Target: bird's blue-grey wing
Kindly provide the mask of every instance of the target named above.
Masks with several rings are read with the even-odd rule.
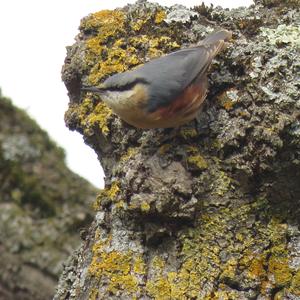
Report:
[[[137,75],[144,76],[145,80],[151,82],[151,88],[149,92],[149,99],[146,111],[153,112],[160,107],[167,106],[183,92],[185,88],[191,84],[195,80],[205,74],[213,58],[210,54],[210,50],[204,47],[197,47],[193,48],[190,48],[178,51],[150,62],[136,71]]]

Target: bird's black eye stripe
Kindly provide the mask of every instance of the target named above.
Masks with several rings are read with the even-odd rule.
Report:
[[[138,78],[133,81],[129,83],[122,85],[121,84],[119,85],[107,87],[105,90],[114,91],[124,91],[131,90],[136,84],[143,83],[147,83],[146,79]]]

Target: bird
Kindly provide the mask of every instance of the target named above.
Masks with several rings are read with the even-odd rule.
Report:
[[[105,104],[111,108],[114,113],[127,123],[135,127],[144,129],[163,128],[176,128],[194,119],[202,108],[207,94],[208,86],[207,72],[215,56],[226,47],[226,42],[230,40],[232,36],[232,32],[225,30],[220,30],[209,35],[193,47],[185,48],[151,60],[135,69],[115,74],[107,78],[104,82],[97,86],[82,86],[81,91],[96,93]]]

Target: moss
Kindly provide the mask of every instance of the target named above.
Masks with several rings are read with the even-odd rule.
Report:
[[[87,203],[96,196],[97,190],[82,178],[70,171],[65,163],[64,151],[53,142],[45,131],[40,128],[34,120],[30,118],[26,112],[15,107],[9,99],[0,97],[0,169],[1,185],[0,194],[1,216],[0,224],[1,230],[0,243],[3,250],[0,255],[1,259],[1,284],[5,285],[6,294],[8,298],[18,290],[22,290],[20,298],[27,299],[51,299],[55,290],[55,284],[62,271],[62,262],[66,260],[68,255],[65,246],[75,250],[80,244],[78,232],[79,227],[85,227],[91,222],[92,214],[88,207]],[[32,263],[34,267],[25,267]],[[41,289],[41,285],[46,288]]]

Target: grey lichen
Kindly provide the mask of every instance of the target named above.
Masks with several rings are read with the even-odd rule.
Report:
[[[168,13],[167,14],[165,21],[167,23],[177,22],[184,23],[190,22],[192,18],[196,18],[200,15],[196,12],[190,9],[189,9],[182,5],[175,5],[170,8],[170,12]]]

